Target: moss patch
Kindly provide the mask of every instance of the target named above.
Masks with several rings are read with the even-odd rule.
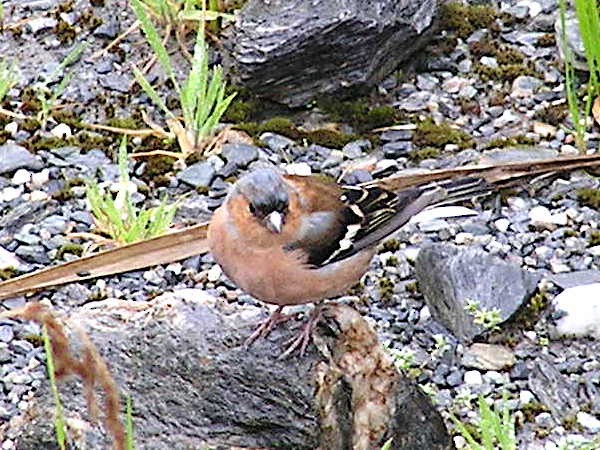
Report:
[[[440,28],[447,30],[454,31],[458,37],[466,38],[476,30],[484,28],[491,28],[496,20],[502,17],[500,13],[495,9],[489,6],[479,5],[468,5],[458,2],[450,2],[440,5]]]
[[[485,144],[485,148],[498,148],[515,147],[532,146],[535,144],[535,140],[531,138],[524,135],[515,135],[517,136],[505,137],[494,139]]]
[[[56,257],[57,259],[61,259],[65,256],[64,255],[68,253],[81,257],[84,249],[82,245],[78,244],[68,243],[70,244],[65,244],[60,247],[57,252]]]
[[[256,138],[266,132],[273,132],[297,141],[305,141],[310,144],[315,144],[333,148],[341,148],[348,143],[359,138],[352,134],[344,134],[334,130],[324,129],[305,131],[300,129],[289,119],[281,117],[277,117],[261,123],[252,122],[237,125],[235,128],[246,132]]]
[[[583,188],[585,189],[580,189],[577,193],[577,197],[579,202],[583,205],[587,206],[593,209],[600,209],[600,189]]]
[[[394,282],[390,279],[386,277],[380,279],[378,284],[380,295],[381,301],[389,301],[392,297],[394,290]]]
[[[592,231],[588,240],[590,246],[596,246],[600,245],[600,231]]]
[[[7,267],[3,269],[0,269],[0,280],[7,280],[13,278],[17,276],[17,272],[15,268],[13,267]]]
[[[406,118],[401,112],[390,106],[383,106],[369,107],[367,98],[363,98],[352,100],[345,100],[341,101],[336,98],[331,97],[327,97],[317,101],[317,106],[327,114],[332,121],[347,123],[352,126],[357,133],[362,134],[367,133],[374,129],[394,124]]]
[[[538,110],[534,116],[534,118],[542,122],[550,124],[554,126],[558,126],[564,123],[568,115],[568,108],[566,103],[561,103],[563,104],[551,105],[546,107],[540,110]]]
[[[461,149],[472,147],[474,143],[473,139],[466,133],[452,127],[448,123],[444,122],[438,125],[433,122],[433,120],[428,118],[418,124],[412,139],[413,143],[419,147],[432,147],[438,149],[442,148],[448,144],[455,144]]]

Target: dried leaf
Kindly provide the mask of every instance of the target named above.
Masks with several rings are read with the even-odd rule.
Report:
[[[592,108],[592,114],[596,122],[600,125],[600,96],[594,100],[594,102]]]

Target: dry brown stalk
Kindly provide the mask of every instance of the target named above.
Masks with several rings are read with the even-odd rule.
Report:
[[[82,355],[80,359],[72,353],[69,339],[64,326],[49,308],[37,302],[31,302],[22,307],[0,313],[0,318],[8,318],[30,320],[46,327],[51,343],[56,378],[61,380],[73,374],[82,380],[84,394],[89,412],[93,420],[97,420],[99,413],[98,404],[94,388],[99,385],[104,395],[105,426],[112,438],[114,448],[118,450],[126,450],[126,441],[124,428],[119,418],[120,406],[120,398],[117,386],[105,362],[87,334],[78,326],[74,327],[82,343]]]

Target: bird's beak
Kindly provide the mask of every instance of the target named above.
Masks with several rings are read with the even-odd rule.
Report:
[[[277,234],[281,233],[283,222],[283,218],[281,212],[273,211],[264,218],[264,222],[266,227],[272,232]]]

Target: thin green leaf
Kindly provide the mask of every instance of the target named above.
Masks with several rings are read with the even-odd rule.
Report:
[[[159,96],[155,89],[149,83],[141,72],[137,67],[133,66],[133,70],[134,76],[136,80],[140,85],[146,94],[158,107],[162,109],[165,114],[171,118],[174,118],[175,116],[167,107],[166,105]]]
[[[132,0],[132,7],[140,23],[140,25],[150,45],[155,53],[160,64],[163,69],[167,74],[173,83],[178,92],[180,91],[168,53],[159,36],[157,31],[139,0]]]
[[[126,438],[126,450],[135,450],[134,434],[132,404],[131,398],[129,395],[126,400],[126,420],[125,424]]]
[[[63,409],[56,383],[55,370],[52,348],[46,325],[44,325],[42,329],[42,334],[46,356],[47,373],[49,378],[51,391],[54,399],[55,407],[55,416],[54,420],[56,439],[58,445],[61,450],[66,450],[66,430]]]

